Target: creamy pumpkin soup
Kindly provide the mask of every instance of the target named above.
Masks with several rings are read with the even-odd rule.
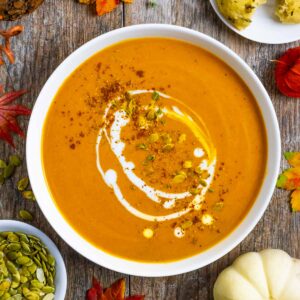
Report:
[[[199,253],[212,246],[231,233],[243,219],[255,201],[264,177],[266,165],[266,134],[261,114],[254,98],[248,88],[235,72],[220,59],[200,48],[177,40],[153,38],[129,40],[109,47],[91,57],[69,76],[58,91],[45,121],[42,148],[44,172],[54,201],[64,217],[79,234],[97,247],[114,255],[138,261],[159,262],[179,260]]]

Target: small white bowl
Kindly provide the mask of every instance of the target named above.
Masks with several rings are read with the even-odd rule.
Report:
[[[148,24],[146,25],[137,25],[116,30],[100,36],[83,45],[73,53],[58,67],[45,84],[35,104],[30,120],[27,138],[27,164],[31,184],[39,205],[49,222],[60,236],[74,249],[90,260],[107,268],[123,273],[141,276],[165,276],[178,274],[194,270],[212,263],[227,253],[240,243],[251,231],[259,221],[268,205],[274,190],[280,163],[281,150],[280,141],[280,134],[276,115],[271,101],[264,87],[252,70],[238,55],[219,42],[199,32],[185,28],[176,26],[159,24]],[[165,263],[145,263],[128,260],[114,256],[99,249],[92,245],[75,231],[64,218],[56,206],[49,192],[43,171],[41,149],[42,144],[43,124],[52,101],[57,91],[65,79],[81,64],[97,52],[111,45],[130,38],[142,38],[145,37],[162,37],[179,39],[203,48],[219,57],[234,69],[249,87],[255,97],[263,115],[267,133],[268,145],[268,151],[267,172],[259,194],[254,204],[248,214],[238,227],[228,236],[213,247],[197,255],[182,260]]]
[[[67,275],[65,265],[62,257],[59,251],[56,246],[49,237],[45,235],[42,231],[30,225],[23,222],[11,220],[0,220],[0,232],[8,231],[15,232],[19,232],[32,235],[38,237],[42,242],[48,249],[55,259],[56,261],[56,268],[55,285],[56,289],[55,294],[55,299],[60,300],[66,299],[65,297],[67,286]]]
[[[279,20],[275,15],[277,0],[270,0],[265,4],[257,8],[257,10],[252,18],[252,22],[247,28],[243,30],[239,30],[232,25],[221,13],[218,8],[217,0],[209,0],[212,6],[218,16],[223,22],[226,25],[233,31],[247,39],[261,43],[270,44],[279,44],[288,43],[296,41],[300,39],[300,24],[282,24]]]

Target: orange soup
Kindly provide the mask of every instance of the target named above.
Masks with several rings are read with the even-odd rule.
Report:
[[[44,171],[53,200],[68,223],[85,239],[99,248],[114,255],[136,261],[159,262],[179,260],[199,253],[213,246],[232,232],[248,213],[258,194],[265,174],[267,145],[265,130],[261,113],[253,96],[246,85],[233,70],[217,57],[198,47],[177,40],[154,38],[128,40],[105,49],[88,59],[67,78],[55,96],[44,125],[42,150]]]

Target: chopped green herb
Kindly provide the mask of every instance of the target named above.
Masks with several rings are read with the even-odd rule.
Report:
[[[158,101],[160,98],[160,94],[156,91],[155,90],[152,94],[152,99],[156,101]]]

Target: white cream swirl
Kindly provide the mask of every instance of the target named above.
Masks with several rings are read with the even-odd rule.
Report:
[[[195,148],[194,153],[195,157],[200,157],[207,153],[207,159],[203,159],[199,167],[210,175],[205,179],[205,186],[200,184],[197,188],[201,191],[198,195],[194,196],[188,191],[180,193],[169,193],[157,189],[149,185],[141,178],[134,173],[135,165],[132,161],[127,161],[123,153],[126,146],[121,139],[121,132],[124,127],[128,125],[131,120],[123,108],[113,112],[113,121],[110,125],[110,131],[108,127],[109,123],[107,117],[112,107],[112,103],[121,100],[118,98],[108,103],[103,116],[103,125],[99,131],[96,143],[96,162],[98,170],[106,184],[113,189],[115,196],[124,207],[132,214],[139,218],[149,221],[153,221],[161,222],[181,217],[194,209],[199,209],[204,198],[212,182],[214,175],[216,163],[216,152],[211,141],[208,131],[199,118],[200,127],[193,119],[193,118],[185,113],[176,106],[172,106],[171,109],[167,108],[163,108],[163,114],[172,119],[183,123],[188,126],[204,148]],[[189,205],[179,211],[163,215],[153,215],[147,214],[132,206],[126,199],[118,183],[118,173],[113,169],[104,170],[101,163],[102,159],[100,152],[100,148],[103,137],[107,140],[124,173],[130,182],[147,196],[147,198],[157,203],[161,203],[163,208],[167,210],[173,208],[177,201],[191,197],[193,198]],[[137,90],[127,92],[132,96],[140,94],[150,94],[154,92],[153,90]],[[159,92],[160,97],[167,99],[177,100],[167,95]]]

